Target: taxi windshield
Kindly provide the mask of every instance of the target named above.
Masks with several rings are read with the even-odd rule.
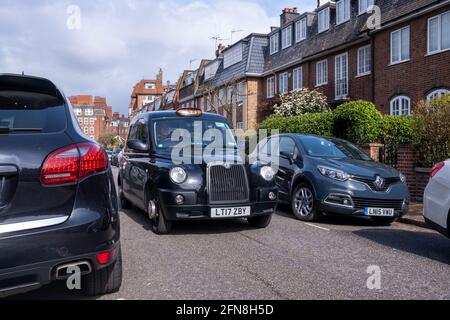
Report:
[[[223,147],[226,149],[237,149],[236,141],[232,130],[228,124],[225,121],[203,120],[196,118],[177,118],[175,119],[163,119],[154,121],[154,133],[155,145],[157,150],[168,151],[176,147],[182,146],[182,144],[206,147],[214,140],[217,145],[217,140],[216,139],[221,138]],[[211,137],[213,134],[214,138]]]

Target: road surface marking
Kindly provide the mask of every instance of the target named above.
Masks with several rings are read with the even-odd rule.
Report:
[[[309,223],[305,223],[306,225],[316,228],[326,231],[330,231],[331,230],[323,227],[319,226],[318,226],[314,224]]]

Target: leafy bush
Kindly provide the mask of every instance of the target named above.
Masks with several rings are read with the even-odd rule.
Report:
[[[326,112],[324,113],[314,113],[302,115],[301,116],[289,117],[272,116],[266,119],[259,127],[259,129],[265,129],[269,131],[269,135],[271,130],[278,130],[282,133],[289,133],[308,134],[324,136],[333,136],[333,130],[334,118],[332,113]]]
[[[414,110],[414,129],[417,133],[416,146],[419,156],[419,161],[418,165],[426,167],[432,167],[437,163],[450,158],[450,94],[440,99],[433,99],[433,101],[429,103],[422,101],[417,104]]]
[[[404,144],[411,144],[415,142],[417,135],[414,127],[415,119],[411,116],[401,116],[403,117],[395,116],[384,116],[383,118],[381,131],[384,142],[391,144],[399,145]]]
[[[321,93],[317,91],[313,90],[304,89],[299,91],[296,91],[280,96],[281,103],[274,106],[274,111],[275,115],[288,117],[289,116],[297,116],[310,113],[317,113],[328,112],[330,111],[329,107],[327,103],[327,98]]]
[[[361,145],[374,142],[379,138],[382,132],[381,130],[382,116],[373,103],[361,100],[345,103],[340,106],[333,112],[335,117],[334,133],[337,137],[345,139]]]

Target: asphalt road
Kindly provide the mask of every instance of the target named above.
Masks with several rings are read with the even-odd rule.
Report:
[[[432,231],[398,223],[390,227],[379,227],[364,219],[327,217],[319,224],[305,224],[294,219],[287,208],[282,206],[267,230],[254,230],[243,221],[184,223],[175,225],[172,235],[158,236],[151,232],[145,214],[137,210],[125,211],[121,213],[123,259],[124,263],[124,281],[120,293],[100,298],[103,299],[311,299],[450,299],[450,240]],[[81,294],[65,290],[64,283],[56,283],[31,293],[13,297],[15,299],[83,299]],[[381,271],[381,289],[370,290],[367,286],[367,281],[370,276],[367,272],[368,266],[378,266]]]

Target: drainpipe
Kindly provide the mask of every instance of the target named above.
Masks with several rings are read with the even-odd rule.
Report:
[[[374,104],[375,102],[375,94],[376,86],[375,67],[375,44],[374,35],[370,33],[370,30],[368,33],[369,38],[370,36],[371,50],[371,75],[372,79],[371,84],[371,99]]]

